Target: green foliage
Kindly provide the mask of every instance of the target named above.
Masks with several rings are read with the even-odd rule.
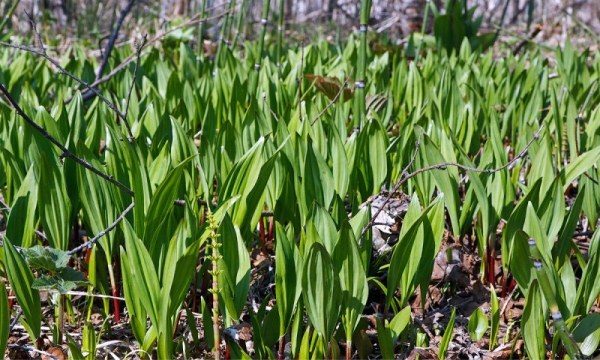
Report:
[[[339,343],[367,357],[373,346],[365,331],[371,302],[381,302],[376,322],[378,347],[385,358],[395,356],[404,344],[427,346],[427,336],[413,330],[409,304],[419,290],[424,305],[436,258],[446,238],[469,239],[483,261],[481,279],[489,263],[488,254],[501,255],[503,275],[512,275],[526,304],[519,326],[530,358],[546,356],[548,334],[554,334],[554,353],[572,352],[570,337],[585,355],[594,354],[600,342],[597,318],[590,314],[600,291],[600,233],[596,228],[600,205],[600,111],[600,59],[567,47],[554,53],[556,65],[539,52],[499,57],[478,51],[488,46],[472,10],[450,1],[445,14],[436,16],[436,31],[444,51],[428,51],[412,63],[400,52],[370,52],[364,34],[353,35],[340,48],[319,40],[303,48],[290,44],[275,57],[267,35],[263,44],[245,42],[246,55],[223,45],[216,62],[192,49],[185,31],[146,49],[134,78],[133,64],[102,85],[102,92],[124,103],[130,87],[134,83],[127,119],[135,139],[130,142],[123,122],[115,123],[113,112],[97,97],[84,102],[72,80],[54,74],[51,67],[26,53],[0,52],[0,80],[37,124],[81,158],[131,189],[133,196],[65,158],[6,104],[0,101],[0,193],[7,204],[1,260],[2,276],[7,279],[33,343],[40,336],[42,321],[40,289],[64,292],[85,284],[90,294],[122,290],[129,326],[142,351],[170,359],[186,349],[180,327],[196,327],[195,319],[180,320],[180,314],[202,313],[203,331],[190,330],[195,344],[219,339],[210,319],[214,310],[221,314],[223,331],[247,321],[253,328],[256,357],[275,358],[277,340],[289,343],[293,358],[318,358],[340,353]],[[409,200],[398,230],[398,240],[385,253],[373,252],[375,199],[382,189],[405,194]],[[499,299],[491,286],[489,315],[477,309],[468,321],[471,336],[477,341],[489,334],[491,349],[515,338],[502,339]],[[97,63],[76,45],[60,57],[61,64],[79,76],[90,78]],[[256,293],[257,253],[267,255],[275,288],[256,305],[247,300]],[[86,327],[85,346],[69,339],[72,356],[93,358],[99,334]],[[198,290],[215,264],[218,309]],[[86,264],[81,254],[69,255],[68,250],[102,233]],[[578,248],[572,237],[585,223],[593,233],[588,250]],[[438,348],[440,357],[448,355],[455,317],[453,313]],[[115,48],[114,59],[131,57],[131,48]],[[370,1],[361,1],[361,22],[367,23]],[[365,81],[365,89],[341,85],[350,78]],[[226,337],[235,356],[246,357],[243,348]],[[203,222],[209,210],[213,213],[215,230]],[[565,322],[548,320],[557,308]],[[132,201],[134,208],[110,228]],[[218,247],[218,259],[211,263],[213,244]],[[536,258],[543,264],[543,274],[534,268]],[[108,301],[103,303],[104,316],[111,310]],[[7,310],[0,298],[0,315]],[[88,277],[74,269],[75,262]]]

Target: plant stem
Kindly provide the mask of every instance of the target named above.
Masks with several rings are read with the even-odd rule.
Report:
[[[259,37],[258,52],[257,51],[254,67],[254,71],[250,74],[249,85],[249,90],[248,94],[251,96],[256,96],[256,92],[258,87],[258,81],[260,68],[261,68],[264,49],[264,45],[267,27],[268,23],[268,19],[270,6],[270,0],[263,0],[263,4],[260,23],[261,23],[261,33]]]
[[[217,276],[213,275],[212,280],[213,300],[212,319],[213,323],[214,343],[214,359],[219,360],[220,356],[220,345],[219,312],[218,287],[218,281]],[[218,271],[218,267],[217,263],[213,261],[212,268],[213,274]],[[216,254],[218,257],[218,249],[215,247],[213,247],[213,258]]]
[[[10,20],[10,19],[16,10],[17,7],[20,2],[20,0],[14,0],[14,1],[10,8],[4,17],[1,23],[0,24],[0,34],[1,34],[4,28],[8,23]]]
[[[283,48],[283,40],[285,29],[285,0],[279,0],[279,5],[278,3],[279,8],[278,27],[277,49],[276,51],[277,61],[277,65],[281,74],[281,60]]]
[[[200,20],[198,24],[197,43],[198,41],[197,48],[197,54],[199,58],[203,55],[203,38],[205,23],[206,21],[204,20],[206,11],[206,7],[208,0],[202,0],[200,5],[200,9],[199,14],[201,20]]]
[[[240,35],[244,33],[244,21],[246,14],[248,2],[248,0],[242,0],[240,8],[238,12],[236,30],[236,32],[233,40],[232,47],[234,49],[236,48]]]
[[[218,278],[220,273],[219,264],[221,257],[219,250],[220,245],[218,239],[218,235],[217,231],[219,227],[210,209],[207,209],[207,218],[209,225],[210,236],[209,234],[211,252],[209,258],[212,265],[212,269],[210,273],[212,277],[212,286],[210,290],[213,298],[212,311],[212,318],[214,338],[214,359],[219,360],[220,358],[220,347],[221,339],[220,341],[219,300],[219,285]]]
[[[358,50],[357,69],[355,81],[355,88],[354,121],[354,127],[362,127],[365,121],[366,115],[366,101],[365,86],[367,47],[367,31],[370,14],[371,0],[361,0],[359,32],[359,43]]]
[[[429,16],[430,6],[430,1],[426,1],[425,3],[424,10],[424,15],[422,24],[421,33],[422,37],[416,52],[414,61],[417,62],[421,52],[424,41],[424,38],[425,32],[427,28],[427,21]]]
[[[114,268],[117,267],[120,262],[116,260],[114,266],[108,266],[109,277],[111,284],[113,300],[113,311],[114,321],[116,324],[120,323],[120,304],[118,299],[119,293],[116,281],[114,272]],[[109,260],[110,263],[110,259]]]
[[[56,334],[56,338],[54,339],[53,339],[55,344],[60,346],[63,342],[64,317],[64,313],[63,304],[64,297],[63,295],[59,293],[57,297],[58,301],[57,302],[57,323],[55,324],[56,330],[55,329]]]
[[[285,358],[285,335],[279,339],[279,343],[277,357],[278,360],[284,360]]]
[[[352,343],[351,341],[347,341],[346,344],[346,360],[351,360],[352,358]]]
[[[235,0],[230,0],[228,10],[223,23],[220,30],[219,42],[217,48],[217,53],[215,57],[215,63],[214,63],[216,70],[221,65],[224,49],[227,45],[227,38],[228,24],[229,24],[233,9],[235,5]]]

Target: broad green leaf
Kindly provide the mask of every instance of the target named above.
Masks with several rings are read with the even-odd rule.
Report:
[[[340,287],[338,275],[334,270],[333,264],[331,258],[324,247],[318,243],[313,243],[308,252],[304,267],[302,282],[304,303],[311,323],[315,328],[319,335],[325,339],[330,339],[336,326],[341,309],[342,297],[338,296],[340,293]]]
[[[589,170],[593,166],[595,166],[600,158],[600,146],[593,149],[580,155],[575,159],[570,162],[565,169],[565,173],[564,190],[578,177]]]
[[[15,197],[12,207],[11,212],[8,217],[6,228],[6,237],[15,241],[15,245],[27,248],[33,245],[34,239],[36,216],[36,211],[38,199],[38,189],[33,168],[31,166]]]
[[[542,296],[536,279],[530,285],[526,300],[526,303],[522,318],[522,334],[528,356],[532,359],[542,359],[546,357],[545,344],[545,322],[544,309],[542,303]]]
[[[490,295],[490,309],[491,313],[490,316],[490,338],[489,349],[494,349],[497,342],[498,333],[500,324],[500,310],[498,298],[496,294],[496,291],[493,286],[491,286]]]
[[[300,261],[297,247],[286,234],[285,230],[281,224],[277,223],[275,232],[276,236],[275,269],[275,286],[277,309],[279,316],[280,323],[279,328],[279,337],[284,336],[291,322],[299,298],[301,294]]]
[[[4,264],[5,270],[12,288],[23,311],[23,316],[22,321],[30,336],[32,341],[37,340],[41,333],[41,308],[39,291],[32,287],[34,279],[33,275],[28,265],[23,257],[12,244],[6,236],[4,239]]]
[[[468,329],[470,336],[473,341],[480,341],[487,330],[488,326],[488,319],[486,315],[481,308],[477,308],[471,315],[468,322]]]
[[[335,248],[333,256],[334,265],[339,274],[343,300],[342,307],[342,322],[344,326],[347,341],[351,342],[353,333],[357,326],[367,301],[368,293],[368,285],[365,271],[362,265],[360,254],[351,227],[346,220],[339,231],[339,239]]]
[[[9,328],[10,316],[8,300],[6,289],[3,283],[0,281],[0,354],[4,354],[6,349],[7,343],[9,336]]]

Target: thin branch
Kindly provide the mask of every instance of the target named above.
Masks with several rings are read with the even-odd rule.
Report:
[[[347,83],[346,79],[340,87],[340,89],[336,95],[326,106],[311,122],[311,126],[331,107],[335,104],[345,89],[347,84]]]
[[[11,322],[9,326],[9,334],[11,333],[21,317],[23,312],[22,308],[19,308],[16,314],[14,319]]]
[[[96,80],[98,80],[102,75],[108,63],[111,54],[123,23],[125,19],[132,9],[136,1],[137,0],[129,0],[124,9],[121,11],[120,16],[114,29],[110,37],[106,48],[104,52],[102,61],[96,73]],[[89,99],[94,95],[83,96],[85,101]]]
[[[480,173],[485,173],[489,174],[498,172],[506,169],[510,170],[516,163],[518,161],[525,156],[531,145],[538,139],[541,132],[544,126],[542,125],[536,132],[531,140],[527,144],[523,150],[515,157],[507,163],[497,168],[491,169],[482,169],[471,167],[456,163],[450,162],[446,162],[428,166],[417,170],[412,173],[408,174],[404,181],[405,182],[409,179],[421,173],[433,170],[439,170],[444,169],[448,167],[456,167],[463,170],[475,172]]]
[[[115,112],[120,119],[124,119],[125,115],[116,107],[116,105],[103,95],[95,88],[82,79],[81,79],[68,71],[63,67],[62,67],[58,61],[48,55],[46,52],[36,48],[27,46],[25,45],[9,43],[9,42],[0,41],[0,45],[11,48],[16,50],[28,52],[41,57],[52,64],[60,73],[80,84],[85,88],[98,96],[111,110]]]
[[[197,15],[186,22],[160,33],[156,35],[152,38],[148,40],[146,45],[150,45],[161,40],[166,36],[173,32],[186,27],[194,25],[200,22],[214,20],[226,15],[229,11],[224,11],[216,15],[209,17],[201,17]],[[136,59],[136,54],[133,54],[128,57],[121,63],[115,67],[112,71],[99,79],[95,80],[90,86],[90,87],[94,88],[103,83],[107,82],[120,72],[127,67],[127,65]],[[68,103],[73,99],[71,98],[64,101]]]
[[[133,191],[110,175],[107,174],[98,169],[86,160],[78,157],[53,137],[42,127],[30,118],[24,111],[3,84],[0,82],[0,92],[3,93],[6,98],[15,110],[19,116],[21,116],[25,121],[28,124],[32,127],[39,133],[62,151],[61,158],[67,157],[114,185],[133,197],[134,195]]]
[[[110,224],[107,228],[101,231],[94,237],[87,242],[67,252],[70,256],[78,253],[84,250],[92,248],[98,241],[116,227],[134,207],[134,202],[132,202],[115,220],[114,222]]]
[[[89,297],[107,299],[112,299],[121,301],[125,301],[125,299],[121,297],[107,295],[99,294],[95,294],[86,292],[74,291],[69,291],[63,294],[67,295],[82,296]]]
[[[411,173],[403,172],[400,179],[393,187],[381,205],[376,215],[372,217],[368,224],[363,229],[361,235],[362,237],[372,227],[377,217],[384,207],[388,204],[392,197],[399,189],[399,188],[409,180],[422,173],[434,170],[440,170],[445,169],[448,167],[456,167],[463,170],[481,173],[494,173],[499,172],[505,169],[511,169],[514,164],[526,155],[531,146],[539,137],[544,125],[542,124],[533,137],[526,145],[524,149],[515,157],[507,163],[497,168],[491,169],[479,169],[452,162],[446,162],[428,166],[418,169]]]

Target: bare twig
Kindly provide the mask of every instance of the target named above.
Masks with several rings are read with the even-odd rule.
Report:
[[[116,105],[103,95],[95,88],[83,80],[68,71],[63,67],[62,67],[58,61],[48,55],[45,50],[35,48],[24,45],[0,41],[0,45],[11,48],[16,50],[28,52],[41,57],[52,64],[60,73],[80,84],[86,89],[94,93],[113,111],[114,111],[119,118],[123,120],[125,116],[116,106]]]
[[[399,188],[409,180],[422,173],[434,170],[440,170],[445,169],[448,167],[456,167],[463,170],[481,173],[495,173],[503,170],[512,168],[516,163],[518,161],[526,155],[533,142],[537,140],[544,126],[543,123],[533,136],[533,137],[526,145],[524,149],[515,157],[511,161],[497,168],[491,169],[481,169],[463,165],[461,164],[450,162],[446,162],[432,165],[421,168],[411,173],[407,173],[404,171],[400,179],[389,192],[375,216],[373,216],[367,225],[362,230],[361,236],[364,236],[365,234],[373,225],[377,216],[389,202],[394,194],[399,190]],[[408,164],[411,165],[412,161]]]
[[[209,17],[201,17],[198,15],[183,23],[170,29],[160,33],[156,35],[152,38],[147,41],[146,46],[150,45],[161,40],[166,36],[173,32],[186,27],[194,25],[200,22],[213,20],[221,17],[227,14],[230,11],[224,11],[216,15]],[[128,57],[122,62],[114,68],[111,72],[96,80],[90,85],[93,89],[99,85],[108,81],[127,67],[127,65],[136,59],[137,54],[133,54]],[[70,102],[72,98],[65,100],[66,103]]]
[[[340,89],[333,99],[327,104],[325,108],[321,110],[319,114],[311,121],[311,126],[331,107],[335,104],[345,89],[347,84],[347,83],[346,79],[340,87]]]
[[[3,84],[0,82],[0,92],[3,93],[6,98],[15,110],[19,116],[21,116],[25,121],[28,124],[32,127],[39,133],[62,151],[61,158],[69,158],[105,180],[118,187],[129,195],[133,197],[134,194],[132,190],[117,180],[112,176],[105,173],[93,166],[91,163],[84,159],[78,157],[47,132],[44,128],[39,125],[27,115]]]
[[[101,231],[95,236],[87,242],[67,252],[70,256],[78,253],[84,250],[89,249],[94,246],[96,242],[97,242],[103,237],[117,226],[134,207],[134,202],[132,202],[107,228]]]
[[[125,299],[121,297],[109,296],[111,295],[95,294],[86,292],[76,291],[69,291],[64,294],[67,295],[82,296],[89,297],[107,299],[114,299],[122,301],[125,301]]]
[[[15,316],[11,322],[9,326],[9,332],[10,334],[18,322],[23,312],[22,308],[19,308]]]
[[[125,19],[132,9],[136,1],[137,0],[129,0],[124,9],[121,11],[120,16],[112,33],[107,44],[106,48],[103,53],[102,61],[96,73],[96,80],[98,80],[102,75],[108,63],[111,54],[123,23]],[[89,95],[84,95],[84,100],[90,99],[94,95],[93,93]]]

